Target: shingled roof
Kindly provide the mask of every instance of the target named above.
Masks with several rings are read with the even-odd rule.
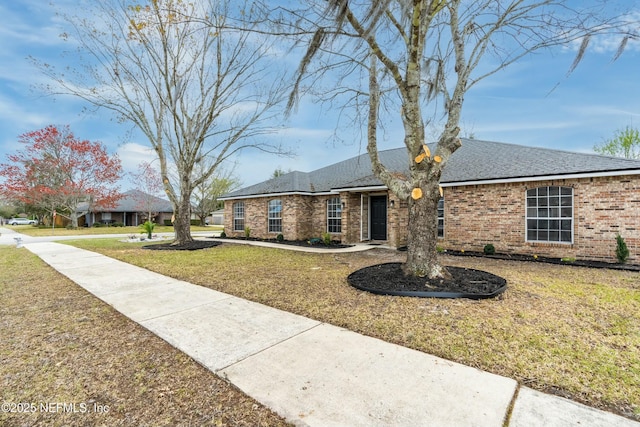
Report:
[[[570,177],[578,175],[596,175],[600,176],[628,174],[640,174],[640,161],[597,155],[479,140],[463,139],[462,145],[451,157],[443,173],[441,184],[447,186],[497,182],[506,180],[515,181],[540,180],[551,177]],[[277,194],[313,194],[334,192],[338,190],[385,186],[373,173],[368,153],[310,172],[294,171],[260,183],[240,189],[226,195],[222,199],[230,199],[265,196]],[[397,172],[408,173],[409,160],[407,150],[403,147],[379,152],[380,160],[391,170]],[[432,145],[432,151],[436,148]]]
[[[107,212],[139,212],[147,210],[149,206],[153,212],[159,212],[172,213],[173,209],[172,204],[168,200],[153,196],[138,190],[129,190],[122,194],[123,197],[119,200],[113,208],[104,209]],[[83,202],[78,208],[79,211],[87,210],[88,204]]]

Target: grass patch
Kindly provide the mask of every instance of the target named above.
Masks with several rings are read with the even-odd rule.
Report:
[[[25,249],[0,247],[0,301],[0,389],[3,403],[24,403],[37,405],[34,413],[12,413],[0,410],[0,425],[92,426],[159,425],[184,426],[204,425],[227,426],[288,426],[280,417],[142,327],[129,320],[58,273]],[[76,413],[65,410],[55,404],[75,405]],[[41,404],[55,409],[47,413],[40,409]]]
[[[230,244],[224,244],[216,248],[186,253],[149,251],[115,241],[76,241],[74,245],[99,252],[154,271],[415,349],[512,378],[532,388],[562,395],[587,404],[640,420],[640,317],[640,273],[466,257],[442,257],[446,264],[488,271],[506,278],[510,287],[499,299],[472,301],[379,296],[352,289],[345,278],[358,268],[383,262],[403,261],[405,254],[381,249],[349,254],[314,254]]]
[[[20,233],[35,237],[50,236],[65,236],[88,235],[123,234],[133,234],[137,235],[145,232],[138,226],[114,227],[91,227],[74,229],[43,227],[38,227],[27,225],[10,227]],[[210,232],[222,231],[223,226],[191,226],[191,231],[212,231]],[[174,233],[173,227],[161,225],[157,224],[154,229],[154,234],[163,233]]]

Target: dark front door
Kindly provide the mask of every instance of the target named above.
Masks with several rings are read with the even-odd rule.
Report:
[[[371,227],[371,240],[387,240],[387,196],[372,196],[370,199],[371,213],[370,211]]]

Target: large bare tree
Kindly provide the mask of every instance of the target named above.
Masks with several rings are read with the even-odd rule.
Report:
[[[591,1],[585,2],[550,0],[389,0],[371,1],[330,0],[310,2],[311,6],[303,10],[281,9],[280,22],[290,22],[289,32],[300,35],[307,33],[307,47],[290,100],[290,107],[294,106],[299,94],[309,89],[305,79],[316,85],[320,74],[335,77],[330,89],[313,88],[313,92],[329,102],[358,110],[366,125],[367,148],[375,175],[399,198],[409,202],[408,257],[404,268],[405,274],[431,278],[445,278],[448,274],[436,257],[437,227],[437,205],[441,196],[440,179],[451,155],[461,146],[460,121],[465,95],[473,86],[530,53],[553,46],[575,44],[578,48],[577,63],[592,37],[600,33],[621,31],[625,20],[614,16],[605,16],[604,2]],[[401,137],[407,148],[407,173],[390,170],[379,160],[377,139],[381,127],[395,116],[405,132]],[[428,150],[425,129],[428,124],[438,124],[435,149]]]
[[[40,68],[56,83],[49,87],[49,92],[69,94],[82,98],[93,106],[114,111],[120,120],[132,123],[145,135],[158,157],[164,189],[174,208],[176,237],[175,244],[183,244],[192,240],[190,233],[191,196],[194,188],[207,180],[224,161],[239,150],[251,147],[270,152],[280,152],[280,148],[266,143],[260,136],[273,130],[271,120],[283,94],[277,58],[268,38],[246,31],[247,23],[260,21],[251,3],[226,0],[211,2],[171,0],[105,0],[91,3],[91,10],[82,10],[80,14],[63,15],[70,29],[64,35],[77,47],[66,68],[59,70],[48,64],[39,63]],[[209,168],[194,176],[193,167],[204,158],[208,159]]]

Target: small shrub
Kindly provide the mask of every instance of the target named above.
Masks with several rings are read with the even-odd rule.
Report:
[[[152,234],[155,227],[155,223],[148,221],[140,225],[140,229],[141,227],[145,233],[146,231],[147,237],[148,239],[152,239]]]
[[[251,228],[247,226],[246,226],[244,230],[244,232],[245,238],[249,238],[251,233]]]
[[[193,226],[197,226],[201,225],[201,221],[198,219],[191,219],[190,221],[190,225]]]
[[[627,247],[626,243],[623,237],[619,234],[617,234],[616,239],[616,255],[618,262],[622,264],[626,263],[629,256],[629,251]]]
[[[576,261],[576,258],[572,257],[565,257],[561,258],[561,261],[565,263],[572,263]]]
[[[493,244],[487,244],[486,246],[485,244],[483,251],[485,255],[494,255],[495,253],[495,248]]]
[[[165,219],[164,222],[164,226],[172,226],[173,224],[170,219]]]
[[[444,253],[445,251],[445,249],[441,246],[437,246],[436,249],[437,253]]]
[[[279,242],[283,242],[284,241],[284,237],[283,234],[279,234],[276,236],[276,240]]]
[[[124,227],[124,223],[120,222],[116,222],[112,224],[112,227]]]
[[[226,238],[227,236],[225,232],[223,230],[220,234],[220,238]]]
[[[103,224],[99,222],[95,222],[93,225],[93,227],[97,228],[104,227],[104,224]]]
[[[331,235],[330,233],[326,232],[322,234],[322,237],[323,243],[328,246],[330,245],[332,240]]]

